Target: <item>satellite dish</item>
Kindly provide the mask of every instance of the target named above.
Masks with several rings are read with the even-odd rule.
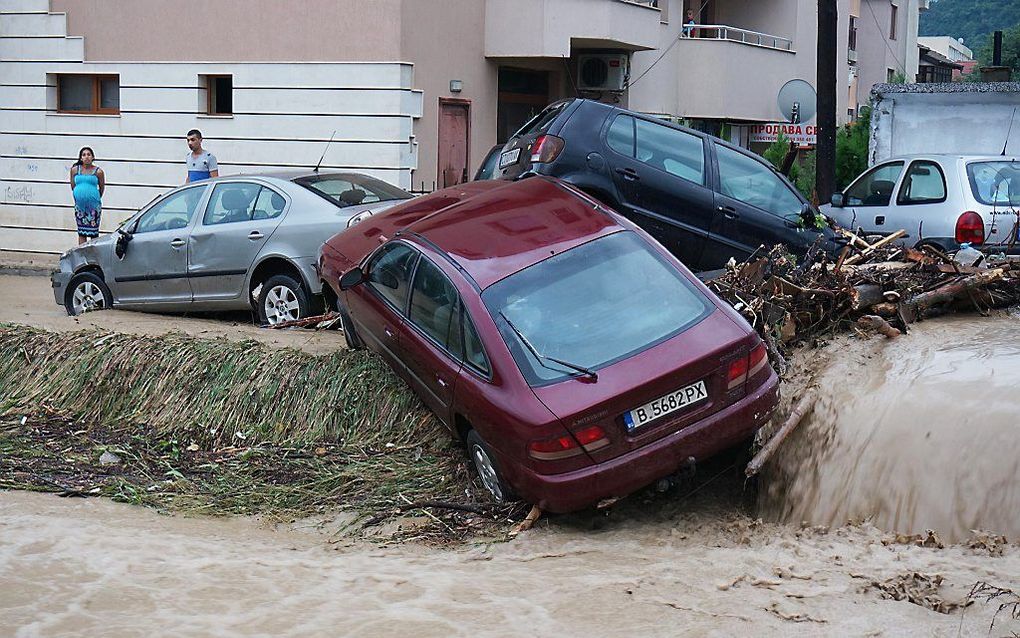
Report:
[[[799,79],[787,81],[779,92],[777,101],[779,109],[787,121],[795,124],[809,121],[815,116],[816,108],[816,94],[814,88],[806,81]]]

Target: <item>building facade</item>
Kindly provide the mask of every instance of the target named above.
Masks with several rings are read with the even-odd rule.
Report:
[[[201,129],[224,174],[314,166],[324,152],[322,167],[365,172],[414,191],[426,191],[467,180],[488,150],[553,100],[576,95],[603,100],[691,125],[748,145],[755,125],[784,121],[776,100],[782,85],[797,78],[815,84],[816,0],[303,0],[300,4],[278,0],[90,0],[0,0],[0,252],[55,255],[75,243],[68,172],[81,146],[91,146],[108,176],[102,230],[107,233],[141,205],[184,180],[185,132]],[[884,81],[901,42],[916,32],[918,0],[899,0],[901,12],[891,0],[839,0],[839,94],[840,121],[851,118],[874,82]],[[916,74],[916,52],[912,64],[894,66],[909,78]],[[886,25],[872,33],[865,28],[872,19]],[[694,12],[696,26],[683,25],[687,10]]]
[[[961,39],[957,39],[950,36],[920,36],[917,40],[919,45],[925,47],[934,52],[938,53],[953,62],[964,62],[974,60],[973,52],[969,47],[965,46]]]

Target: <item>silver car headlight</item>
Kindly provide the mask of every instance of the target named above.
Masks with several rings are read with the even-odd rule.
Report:
[[[351,217],[348,222],[347,225],[348,228],[366,219],[372,215],[372,211],[366,210]]]

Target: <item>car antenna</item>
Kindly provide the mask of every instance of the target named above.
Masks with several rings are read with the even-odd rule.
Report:
[[[1016,113],[1017,109],[1018,108],[1014,107],[1011,117],[1009,127],[1007,131],[1006,137],[1003,148],[1001,154],[1004,157],[1006,154],[1006,148],[1007,148],[1012,126]]]
[[[313,170],[313,172],[317,173],[325,156],[328,151],[328,149],[334,138],[337,130],[334,130],[326,146],[320,159]]]

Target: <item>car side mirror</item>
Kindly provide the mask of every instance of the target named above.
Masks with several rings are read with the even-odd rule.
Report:
[[[832,207],[837,208],[843,208],[845,205],[845,201],[843,193],[834,193],[831,198],[831,203]]]
[[[348,290],[364,282],[365,278],[363,270],[359,267],[355,267],[342,275],[339,281],[339,286],[342,291]]]

